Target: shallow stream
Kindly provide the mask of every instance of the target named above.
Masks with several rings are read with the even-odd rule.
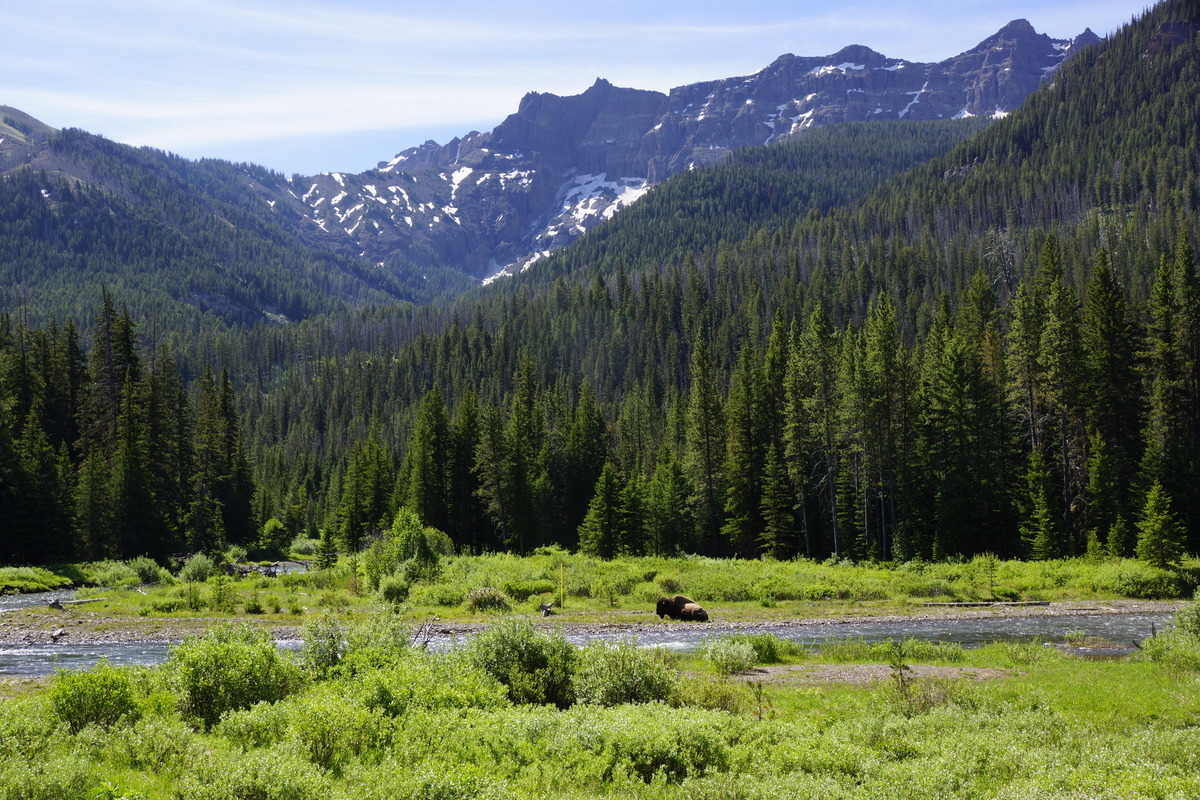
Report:
[[[830,639],[861,639],[868,642],[909,639],[955,643],[971,648],[995,641],[1028,642],[1038,640],[1084,656],[1119,656],[1135,649],[1133,643],[1170,627],[1172,614],[1111,614],[1044,616],[978,617],[899,620],[869,620],[842,622],[817,622],[788,625],[748,625],[743,629],[727,626],[716,628],[706,625],[649,625],[632,630],[567,632],[567,639],[575,644],[635,637],[639,644],[688,651],[701,645],[706,636],[740,633],[770,633],[816,650]],[[66,642],[0,646],[0,674],[29,676],[49,674],[60,668],[88,668],[103,657],[116,665],[154,665],[166,660],[169,644],[137,642],[84,644]],[[433,649],[449,649],[463,637],[435,636],[429,642]],[[1096,648],[1072,646],[1081,637],[1108,642],[1111,646]],[[280,641],[282,648],[299,649],[298,640]],[[37,595],[40,603],[49,602],[50,594]]]

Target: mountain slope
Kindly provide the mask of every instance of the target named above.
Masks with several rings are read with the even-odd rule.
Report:
[[[424,289],[402,284],[403,269],[384,270],[302,239],[296,231],[299,219],[276,207],[272,198],[286,184],[282,177],[261,168],[218,161],[193,162],[147,148],[136,149],[75,130],[56,131],[12,109],[0,108],[0,293],[0,306],[26,305],[36,312],[82,317],[95,307],[102,284],[112,287],[133,310],[161,320],[197,321],[200,312],[213,312],[228,321],[247,323],[265,319],[294,319],[365,304],[394,303]]]
[[[1013,110],[1072,54],[1100,40],[1089,30],[1072,40],[1054,40],[1018,19],[967,52],[933,65],[890,58],[857,45],[828,56],[803,58],[786,54],[755,75],[683,86],[664,94],[616,87],[602,80],[573,98],[530,92],[516,112],[489,133],[472,132],[443,146],[428,141],[361,175],[325,174],[299,180],[278,200],[345,251],[380,260],[396,253],[417,265],[449,265],[477,279],[522,268],[574,239],[644,195],[649,187],[678,172],[718,162],[735,149],[782,140],[826,124],[858,120],[932,120],[966,116],[998,117]]]

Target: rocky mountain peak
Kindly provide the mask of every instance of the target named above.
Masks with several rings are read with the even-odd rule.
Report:
[[[293,209],[308,217],[320,237],[343,238],[346,250],[384,262],[394,254],[418,266],[450,266],[479,278],[520,268],[566,244],[641,196],[650,186],[678,172],[718,162],[733,149],[783,140],[819,126],[854,120],[931,120],[970,116],[1000,117],[1021,104],[1076,48],[1099,39],[1089,30],[1072,40],[1057,40],[1037,32],[1027,20],[1018,18],[967,52],[934,64],[888,57],[863,45],[849,45],[828,56],[782,55],[756,74],[679,86],[665,93],[616,86],[601,77],[577,96],[530,91],[514,112],[490,132],[472,132],[443,146],[429,141],[359,176],[332,174],[306,179],[290,200]]]

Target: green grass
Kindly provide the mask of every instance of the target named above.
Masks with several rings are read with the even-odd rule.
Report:
[[[71,588],[84,580],[83,572],[73,565],[44,567],[0,567],[0,594],[35,592]]]
[[[188,582],[166,574],[154,585],[138,587],[132,568],[118,561],[52,569],[0,568],[0,581],[33,589],[99,582],[105,584],[80,590],[80,598],[105,598],[87,609],[103,616],[175,619],[250,616],[277,624],[302,622],[305,614],[333,612],[359,617],[372,614],[385,606],[406,620],[436,616],[446,621],[487,622],[505,615],[536,616],[539,603],[555,602],[556,621],[589,623],[657,621],[652,609],[659,595],[685,594],[704,605],[714,620],[764,622],[793,619],[916,613],[932,602],[1011,600],[1027,601],[1086,600],[1190,596],[1200,561],[1189,561],[1176,573],[1157,572],[1136,561],[1075,559],[1038,562],[997,562],[982,557],[966,563],[865,564],[728,560],[695,557],[598,559],[550,548],[524,558],[509,554],[443,557],[433,577],[415,578],[406,590],[386,603],[379,592],[369,590],[361,561],[345,557],[332,569],[271,578],[214,576],[203,582]],[[498,601],[486,607],[473,601],[483,591]]]
[[[1200,675],[1144,659],[1107,662],[1076,660],[1034,645],[992,645],[958,656],[934,649],[910,651],[942,662],[1009,668],[1009,676],[983,683],[954,681],[909,690],[920,702],[904,696],[890,679],[870,686],[753,684],[696,671],[701,657],[667,658],[661,666],[680,671],[679,689],[669,703],[569,706],[513,704],[495,682],[461,655],[390,651],[386,659],[353,655],[378,648],[378,638],[350,635],[347,668],[313,675],[276,703],[248,704],[205,733],[182,713],[179,699],[186,676],[170,666],[128,672],[139,712],[75,733],[57,721],[50,689],[0,702],[0,798],[90,797],[192,800],[217,797],[306,798],[704,798],[1135,798],[1190,797],[1200,793]]]

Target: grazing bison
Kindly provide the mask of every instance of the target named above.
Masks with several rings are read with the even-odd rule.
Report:
[[[675,620],[707,622],[709,618],[707,613],[701,606],[685,596],[677,595],[670,598],[660,597],[656,605],[656,612],[660,618],[669,617]]]

